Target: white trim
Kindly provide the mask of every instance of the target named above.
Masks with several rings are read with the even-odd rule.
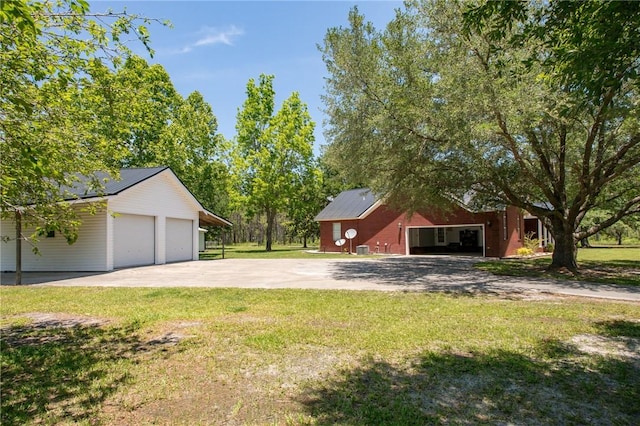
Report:
[[[379,200],[378,200],[364,212],[359,216],[355,219],[363,219],[365,218],[378,208],[383,203]],[[346,219],[344,220],[348,220],[350,219]]]

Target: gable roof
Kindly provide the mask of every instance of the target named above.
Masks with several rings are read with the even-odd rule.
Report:
[[[375,206],[378,201],[374,194],[368,188],[361,188],[341,192],[338,196],[315,217],[316,221],[356,219],[360,218],[373,207]]]
[[[78,199],[84,199],[116,195],[121,192],[150,178],[167,169],[167,166],[160,167],[140,168],[124,168],[120,170],[120,180],[112,179],[111,175],[105,172],[97,172],[93,175],[102,183],[103,187],[102,191],[96,191],[91,184],[91,179],[85,176],[80,176],[79,181],[72,186],[63,188],[65,195],[65,200]]]
[[[65,200],[86,199],[113,196],[157,175],[165,170],[169,170],[173,176],[182,186],[193,199],[199,208],[199,220],[202,225],[209,226],[233,226],[231,222],[211,212],[207,211],[172,171],[166,166],[159,167],[139,168],[126,168],[120,169],[120,180],[113,179],[111,175],[105,172],[98,172],[94,173],[94,177],[102,183],[103,187],[102,191],[96,191],[91,184],[92,179],[85,176],[80,176],[78,181],[71,187],[62,188],[65,195]]]

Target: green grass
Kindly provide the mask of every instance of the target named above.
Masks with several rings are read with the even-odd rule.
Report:
[[[531,300],[435,294],[284,290],[0,287],[2,424],[309,424],[324,425],[508,423],[521,424],[637,424],[640,419],[640,355],[634,350],[640,342],[640,304],[570,298],[552,298]],[[89,318],[103,321],[98,325],[80,322]]]
[[[230,259],[280,259],[284,258],[291,259],[324,258],[343,258],[349,254],[347,253],[342,254],[338,253],[323,253],[317,252],[318,246],[311,246],[304,248],[300,245],[281,245],[275,244],[270,252],[266,251],[264,245],[248,244],[238,244],[234,245],[226,246],[224,252],[224,257]],[[222,258],[222,248],[218,247],[214,249],[209,249],[199,255],[201,260],[214,260]]]
[[[545,278],[556,278],[607,284],[616,284],[634,286],[640,286],[640,247],[614,247],[605,247],[580,248],[578,252],[578,260],[579,274],[575,275],[564,272],[550,272],[546,270],[551,262],[550,256],[536,258],[510,259],[493,260],[477,263],[474,267],[499,275],[536,277]]]

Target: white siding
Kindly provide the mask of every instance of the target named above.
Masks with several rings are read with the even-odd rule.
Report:
[[[199,207],[191,196],[169,170],[166,170],[126,190],[109,200],[109,209],[113,212],[156,216],[160,215],[167,217],[197,220]]]
[[[131,249],[135,242],[136,237],[130,233],[127,238],[131,240],[129,245],[116,241],[116,226],[119,217],[130,215],[148,216],[154,221],[153,240],[153,259],[151,263],[161,264],[166,262],[171,243],[167,241],[167,218],[187,220],[191,225],[190,231],[184,225],[184,232],[189,232],[189,236],[183,236],[184,241],[189,241],[191,245],[191,259],[198,260],[198,213],[201,207],[197,201],[184,187],[171,171],[168,169],[108,199],[107,210],[99,213],[94,216],[82,215],[83,223],[76,243],[69,246],[61,235],[56,234],[55,238],[41,238],[39,246],[42,256],[34,255],[29,244],[23,244],[23,271],[106,271],[123,264],[122,259],[115,259],[122,248]],[[15,241],[4,243],[0,241],[0,270],[15,271]],[[10,221],[1,221],[0,226],[0,235],[15,236],[15,225]],[[188,259],[187,254],[181,254],[180,258]],[[26,228],[25,235],[34,231]],[[173,254],[168,255],[173,258]]]
[[[87,213],[80,213],[81,224],[77,241],[73,244],[69,245],[63,235],[56,231],[54,238],[39,237],[38,247],[40,254],[34,254],[31,245],[23,240],[22,245],[22,271],[102,271],[107,269],[106,232],[105,227],[107,214],[103,211],[99,211],[94,216]],[[15,225],[13,221],[3,220],[0,229],[0,234],[11,236],[11,242],[0,242],[0,271],[15,271]],[[23,234],[28,236],[35,232],[33,228],[23,229]]]
[[[108,208],[112,212],[119,214],[129,214],[155,216],[155,264],[162,264],[168,261],[198,259],[197,243],[198,239],[198,212],[201,207],[170,170],[166,170],[126,190],[109,200]],[[169,218],[190,221],[190,230],[184,225],[184,231],[190,234],[183,236],[183,242],[188,240],[191,247],[187,250],[190,254],[179,255],[174,252],[179,249],[173,248],[167,233],[170,227],[168,224]],[[171,239],[175,239],[172,235]]]

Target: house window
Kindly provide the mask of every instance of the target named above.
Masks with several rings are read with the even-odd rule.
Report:
[[[46,237],[47,238],[54,238],[55,236],[55,231],[53,230],[51,230],[47,232]]]
[[[333,226],[332,231],[333,229],[333,240],[334,242],[337,241],[342,238],[341,225],[340,221],[332,224]]]
[[[443,228],[437,228],[437,242],[440,243],[444,244],[445,242],[445,229]]]
[[[502,214],[503,218],[503,239],[506,241],[508,238],[507,218],[507,212],[505,211],[504,210]]]

